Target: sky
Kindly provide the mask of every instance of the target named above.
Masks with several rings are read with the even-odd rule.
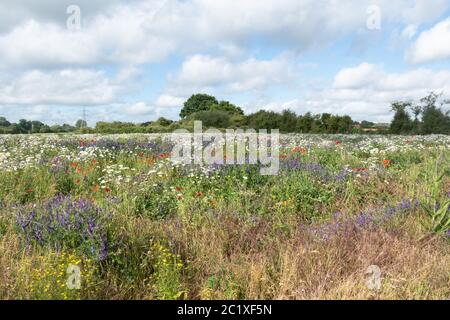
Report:
[[[392,117],[390,103],[397,100],[416,101],[431,91],[442,92],[444,98],[450,98],[450,0],[238,0],[1,0],[0,5],[0,114],[15,122],[22,118],[41,121],[48,124],[63,123],[73,124],[82,117],[85,109],[89,126],[98,121],[117,121],[146,122],[162,117],[177,120],[184,101],[193,93],[207,93],[241,106],[247,114],[261,109],[277,111],[289,109],[299,114],[307,112],[320,113],[346,114],[359,121],[389,122]]]

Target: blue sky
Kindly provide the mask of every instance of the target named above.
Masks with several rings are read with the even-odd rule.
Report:
[[[450,97],[450,2],[446,0],[346,0],[338,1],[286,0],[213,0],[80,0],[76,1],[56,0],[7,0],[0,3],[0,114],[15,122],[22,118],[39,120],[48,123],[73,123],[81,117],[85,106],[90,126],[101,120],[143,122],[163,116],[176,120],[183,103],[191,94],[201,92],[215,95],[220,100],[228,100],[239,105],[248,113],[261,109],[280,111],[288,108],[300,114],[305,112],[347,114],[358,120],[385,122],[391,119],[389,103],[398,99],[417,100],[431,90],[443,93],[443,99]],[[67,12],[68,7],[74,4],[78,7]]]

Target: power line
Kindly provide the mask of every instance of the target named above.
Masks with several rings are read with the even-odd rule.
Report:
[[[87,122],[86,118],[87,120],[86,113],[86,107],[83,107],[83,122],[81,126],[81,128],[85,128],[83,127],[87,126]]]

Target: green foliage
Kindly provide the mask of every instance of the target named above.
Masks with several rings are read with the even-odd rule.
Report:
[[[450,168],[447,166],[443,166],[437,161],[433,161],[429,160],[427,163],[427,169],[421,173],[424,182],[428,187],[429,194],[421,203],[422,208],[424,209],[428,216],[424,223],[428,229],[430,231],[434,233],[443,234],[450,230],[450,194],[445,194],[443,198],[441,195],[442,193],[444,177],[450,177]],[[448,160],[443,153],[440,157],[443,163],[448,165]]]
[[[79,129],[84,128],[88,127],[87,126],[87,122],[84,120],[81,119],[77,120],[77,121],[75,125],[75,127]]]
[[[436,134],[440,133],[445,134],[450,134],[450,117],[444,114],[441,109],[434,106],[429,106],[424,108],[423,113],[422,119],[421,134]]]
[[[174,214],[177,208],[176,198],[172,192],[168,192],[165,188],[163,184],[159,183],[144,190],[138,191],[134,198],[134,202],[135,210],[136,214],[145,216],[149,217],[153,219],[162,219]]]
[[[38,265],[33,268],[29,275],[29,282],[25,284],[30,299],[41,300],[77,300],[88,297],[90,291],[93,291],[96,271],[96,267],[92,260],[86,259],[78,255],[70,253],[63,252],[59,254],[52,253],[47,256],[43,256]],[[79,288],[69,288],[68,284],[70,275],[69,271],[75,266],[79,271]]]
[[[49,126],[39,121],[29,121],[22,119],[17,123],[11,123],[4,117],[0,117],[0,134],[56,133],[65,133],[77,131],[81,133],[100,133],[104,134],[123,133],[168,133],[180,128],[192,130],[194,120],[201,120],[205,127],[227,128],[278,129],[283,133],[345,134],[358,132],[367,133],[420,134],[450,134],[450,115],[442,110],[442,106],[447,102],[440,102],[441,95],[432,93],[421,99],[419,105],[411,102],[398,101],[391,104],[391,108],[395,113],[389,128],[364,120],[358,125],[349,115],[334,115],[329,113],[317,114],[307,113],[303,115],[298,115],[290,110],[284,110],[280,112],[261,110],[246,116],[241,108],[227,101],[219,101],[213,96],[205,94],[194,94],[185,102],[180,114],[181,120],[175,121],[161,117],[155,121],[150,121],[139,124],[118,121],[110,122],[98,121],[94,129],[87,128],[87,123],[83,120],[78,120],[74,127],[67,124]],[[408,111],[412,113],[413,117],[408,113]]]
[[[183,298],[187,295],[187,290],[183,289],[182,277],[182,273],[184,266],[180,256],[170,252],[168,248],[160,244],[154,244],[148,254],[152,255],[154,260],[154,272],[151,278],[156,298],[162,300],[175,300]]]
[[[5,117],[0,117],[0,127],[7,127],[11,125],[12,124],[8,121],[7,120]]]
[[[69,175],[64,172],[58,172],[55,176],[55,188],[57,193],[60,194],[67,195],[71,194],[73,190],[76,186],[73,177]]]
[[[207,111],[202,111],[192,114],[190,118],[195,120],[202,121],[202,124],[207,127],[224,128],[225,128],[229,127],[230,123],[230,116],[228,112],[220,110],[209,110]]]
[[[183,119],[194,113],[201,111],[205,111],[209,110],[211,105],[219,104],[216,98],[212,96],[205,94],[194,94],[196,95],[192,95],[184,104],[184,106],[182,109],[180,113],[180,117]]]
[[[448,113],[444,113],[441,108],[437,106],[439,100],[442,95],[431,92],[430,94],[420,100],[420,105],[413,104],[410,102],[404,102],[400,101],[392,104],[392,110],[396,112],[391,123],[390,129],[391,133],[398,134],[407,134],[411,133],[416,134],[450,134],[450,117]],[[412,120],[406,109],[410,109],[414,116],[414,120]],[[423,115],[421,121],[419,119],[419,115]],[[445,104],[445,102],[441,102],[441,106]]]
[[[209,110],[218,110],[226,112],[233,115],[244,115],[244,113],[242,109],[227,101],[222,101],[217,104],[213,104],[209,105]]]
[[[406,134],[411,132],[413,125],[410,117],[406,110],[412,104],[408,102],[394,102],[391,107],[395,114],[393,119],[391,123],[390,129],[391,133],[398,134]]]
[[[262,110],[255,113],[251,114],[247,117],[247,126],[256,130],[261,129],[279,129],[282,123],[281,115],[272,111],[266,111]]]

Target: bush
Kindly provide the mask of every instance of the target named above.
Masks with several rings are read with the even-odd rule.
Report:
[[[230,123],[230,115],[226,111],[216,110],[213,110],[209,111],[204,111],[198,112],[192,115],[191,118],[195,120],[202,121],[204,127],[226,128],[229,127]]]

